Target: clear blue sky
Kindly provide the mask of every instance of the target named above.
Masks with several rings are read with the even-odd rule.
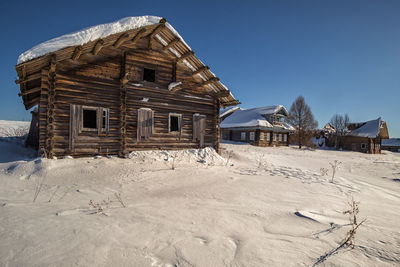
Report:
[[[78,1],[0,1],[0,23],[2,27],[0,73],[0,84],[2,91],[0,110],[0,119],[18,120],[31,118],[29,112],[25,111],[21,100],[18,96],[19,88],[14,82],[17,76],[14,68],[19,54],[43,41],[93,25],[110,22],[126,16],[155,15],[164,17],[174,26],[196,53],[199,58],[212,69],[242,103],[242,107],[252,107],[277,104],[284,104],[288,109],[297,95],[304,95],[321,127],[336,113],[348,113],[352,121],[364,121],[381,117],[387,121],[391,137],[400,137],[400,1],[369,0],[301,1],[297,0],[287,1],[122,1],[115,0]]]

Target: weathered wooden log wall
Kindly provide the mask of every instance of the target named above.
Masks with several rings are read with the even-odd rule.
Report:
[[[260,146],[289,146],[289,133],[283,132],[275,132],[266,130],[262,130],[256,129],[257,130],[241,129],[235,129],[224,128],[222,131],[222,139],[229,140],[241,142],[247,142],[253,145]],[[241,140],[241,133],[243,132],[247,134],[245,140]],[[250,132],[254,132],[254,140],[250,140]],[[260,141],[260,133],[264,133],[264,139]],[[281,134],[281,141],[279,141],[279,134]],[[268,141],[267,138],[268,132],[270,137]],[[276,140],[274,140],[274,132],[276,135]],[[286,137],[286,142],[285,139],[284,134]]]
[[[120,53],[115,56],[92,62],[85,62],[85,58],[81,58],[82,63],[78,64],[70,60],[59,62],[55,72],[47,70],[42,71],[42,89],[39,107],[40,133],[40,148],[48,156],[61,156],[70,155],[74,156],[105,155],[116,155],[125,156],[129,151],[145,149],[172,149],[195,148],[200,147],[200,141],[193,140],[193,115],[197,113],[206,116],[206,126],[204,140],[204,145],[219,148],[219,102],[213,97],[197,90],[193,93],[198,85],[193,79],[192,72],[181,63],[176,63],[175,58],[156,50],[143,49],[130,53]],[[70,104],[86,106],[109,108],[109,127],[107,131],[81,131],[74,140],[73,150],[70,149]],[[154,113],[154,130],[150,138],[138,140],[137,135],[137,116],[139,108],[150,108]],[[169,132],[169,113],[182,114],[182,126],[180,132]],[[156,83],[143,81],[143,68],[154,69],[156,74]],[[173,81],[182,81],[182,89],[174,92],[168,90],[168,85]],[[102,49],[100,53],[109,54],[107,49]]]

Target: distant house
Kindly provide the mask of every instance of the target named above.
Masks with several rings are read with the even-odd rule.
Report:
[[[374,154],[381,153],[381,149],[382,139],[388,139],[389,137],[387,126],[385,121],[380,118],[366,122],[356,123],[351,123],[347,125],[349,132],[344,136],[340,137],[340,147],[346,150],[356,151],[361,152]]]
[[[394,152],[400,152],[400,138],[390,138],[392,139],[382,140],[382,150],[386,150]]]
[[[234,112],[239,109],[242,109],[239,107],[232,107],[234,108],[225,109],[221,110],[220,113],[220,120],[221,122],[226,118],[232,114]]]
[[[149,16],[124,18],[116,22],[95,26],[42,43],[24,53],[19,57],[16,69],[19,79],[15,82],[20,85],[20,95],[27,110],[38,105],[36,129],[32,129],[35,133],[29,143],[47,157],[72,155],[77,157],[84,156],[117,154],[123,158],[132,150],[159,149],[176,149],[199,148],[206,146],[214,147],[218,151],[220,142],[219,113],[220,107],[235,106],[238,102],[231,93],[210,70],[208,66],[203,64],[172,26],[164,18]]]
[[[295,131],[292,126],[285,122],[285,118],[289,115],[284,106],[280,105],[275,106],[270,106],[248,109],[236,109],[230,112],[228,111],[219,115],[224,118],[221,124],[222,139],[236,141],[247,142],[253,145],[262,146],[270,146],[289,145],[289,134]]]

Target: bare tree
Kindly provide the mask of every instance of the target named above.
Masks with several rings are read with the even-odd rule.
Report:
[[[311,132],[318,126],[318,122],[315,120],[310,107],[307,105],[303,96],[298,96],[291,106],[289,113],[288,120],[295,128],[299,147],[300,148],[307,143]]]
[[[335,146],[337,150],[339,148],[339,144],[338,140],[339,136],[343,136],[346,132],[347,130],[347,126],[350,121],[348,114],[343,115],[339,114],[336,114],[331,118],[330,123],[335,129]]]

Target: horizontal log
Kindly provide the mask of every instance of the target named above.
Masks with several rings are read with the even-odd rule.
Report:
[[[197,70],[193,72],[192,76],[194,76],[203,72],[207,70],[209,70],[209,66],[204,66],[202,67]]]
[[[217,77],[213,77],[209,79],[210,80],[205,81],[200,84],[200,87],[204,87],[205,86],[219,81],[219,78]]]
[[[15,81],[16,84],[20,84],[28,82],[33,80],[40,79],[42,75],[41,72],[38,72],[34,73],[28,76],[24,79],[20,79],[16,80]]]
[[[178,61],[176,62],[181,62],[185,59],[189,57],[194,56],[194,52],[192,51],[190,51],[184,54],[176,60]]]
[[[163,50],[166,50],[172,47],[176,44],[181,41],[180,38],[177,37],[174,39],[169,43],[165,46],[164,45]]]
[[[39,92],[41,89],[41,87],[36,87],[25,91],[21,93],[19,93],[19,96],[23,96],[33,93]]]

